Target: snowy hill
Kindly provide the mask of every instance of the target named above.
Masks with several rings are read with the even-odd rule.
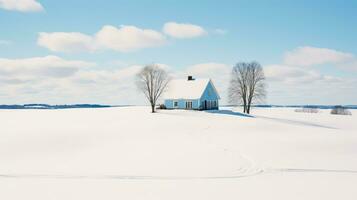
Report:
[[[0,199],[34,199],[38,200],[57,199],[127,199],[206,199],[324,199],[356,199],[357,169],[357,111],[352,109],[352,116],[329,115],[329,110],[323,110],[319,113],[296,113],[293,108],[255,108],[252,116],[244,115],[230,108],[225,108],[218,112],[206,112],[175,110],[162,110],[152,115],[148,107],[114,107],[102,109],[27,110],[0,110],[0,119],[2,123],[0,130]]]

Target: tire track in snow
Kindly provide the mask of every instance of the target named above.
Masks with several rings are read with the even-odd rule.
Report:
[[[242,166],[235,170],[232,175],[212,176],[158,176],[136,175],[114,175],[116,174],[109,175],[81,174],[83,175],[59,174],[22,174],[18,173],[8,174],[0,174],[0,179],[13,179],[11,178],[18,179],[22,178],[33,179],[90,179],[123,180],[199,180],[222,179],[235,179],[254,176],[258,175],[264,172],[264,170],[258,167],[257,167],[256,163],[249,159],[240,155],[239,156],[248,162],[246,166]]]
[[[252,159],[251,158],[240,153],[238,153],[240,158],[246,161],[245,165],[241,166],[232,172],[232,175],[212,176],[179,176],[141,175],[131,175],[109,174],[105,175],[95,174],[40,174],[22,173],[18,173],[0,174],[0,179],[19,179],[23,178],[30,179],[78,179],[119,180],[199,180],[222,179],[236,179],[255,176],[264,174],[275,173],[346,173],[357,174],[357,170],[345,170],[331,169],[309,168],[277,168],[263,167]],[[228,149],[225,150],[232,153],[233,152]]]
[[[234,179],[252,176],[258,175],[259,173],[263,173],[258,171],[257,173],[246,174],[230,176],[146,176],[124,175],[66,175],[44,174],[0,174],[0,178],[16,178],[43,179],[97,179],[130,180],[198,180],[221,179]]]
[[[0,174],[0,179],[82,179],[115,180],[203,180],[226,179],[237,179],[247,177],[255,176],[268,173],[310,173],[308,172],[317,173],[348,173],[357,174],[357,170],[346,170],[324,169],[313,169],[291,168],[278,168],[265,170],[261,169],[260,170],[256,169],[255,170],[244,168],[240,168],[238,171],[242,174],[238,174],[230,176],[150,176],[128,175],[84,175],[46,174]]]
[[[237,179],[247,177],[255,176],[268,173],[348,173],[357,174],[357,170],[346,170],[324,169],[315,169],[293,168],[275,168],[267,169],[239,168],[234,175],[228,176],[151,176],[129,175],[77,175],[55,174],[0,174],[0,179],[80,179],[117,180],[202,180],[225,179]]]
[[[272,168],[264,171],[267,172],[275,173],[294,172],[300,172],[298,173],[307,172],[311,172],[328,173],[356,173],[357,175],[357,170],[346,170],[328,169],[321,169],[315,168],[317,169],[312,168],[308,169],[310,168]]]

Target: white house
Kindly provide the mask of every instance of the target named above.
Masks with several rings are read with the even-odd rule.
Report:
[[[167,109],[187,109],[202,110],[219,109],[219,101],[220,97],[211,79],[197,79],[191,78],[193,77],[189,75],[187,79],[172,80],[168,86],[168,90],[164,95],[165,103],[164,103]]]

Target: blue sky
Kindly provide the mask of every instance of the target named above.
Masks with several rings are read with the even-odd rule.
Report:
[[[177,77],[184,76],[190,73],[198,77],[212,77],[221,92],[225,97],[231,67],[235,62],[256,60],[261,63],[266,71],[269,93],[266,103],[277,104],[357,104],[357,95],[352,93],[357,90],[357,28],[355,24],[357,15],[357,1],[212,1],[128,1],[78,1],[20,0],[14,5],[8,0],[0,0],[0,80],[3,87],[0,91],[0,103],[31,103],[35,102],[54,103],[81,103],[138,104],[142,103],[140,94],[134,92],[132,77],[141,66],[150,63],[159,63],[166,67]],[[172,26],[166,32],[163,27],[170,22]],[[148,35],[141,30],[148,30],[156,32]],[[134,33],[124,27],[134,27]],[[130,37],[138,31],[138,36],[134,39]],[[100,31],[102,37],[96,37]],[[32,66],[24,69],[24,65]]]

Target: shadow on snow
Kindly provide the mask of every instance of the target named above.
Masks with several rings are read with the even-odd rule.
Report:
[[[314,127],[330,129],[337,129],[337,128],[329,126],[322,125],[308,122],[302,121],[293,120],[285,119],[271,117],[259,116],[255,116],[262,119],[270,120],[282,123],[294,125],[298,125]]]
[[[234,116],[247,117],[254,118],[254,116],[247,114],[239,112],[235,112],[231,110],[206,110],[205,112],[216,114],[230,115]]]

